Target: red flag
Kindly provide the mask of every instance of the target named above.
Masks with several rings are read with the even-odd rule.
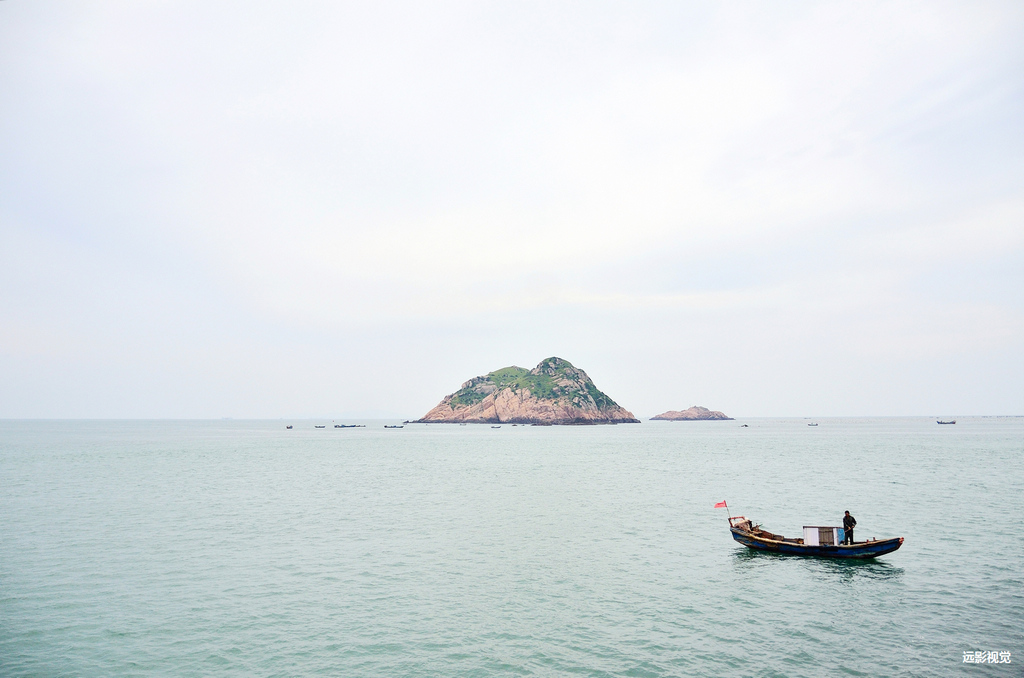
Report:
[[[727,508],[727,504],[726,501],[722,501],[717,503],[714,505],[714,508]]]

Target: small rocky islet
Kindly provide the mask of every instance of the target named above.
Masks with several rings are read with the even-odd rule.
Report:
[[[532,370],[514,366],[506,367],[466,381],[458,391],[447,396],[435,407],[415,423],[510,423],[544,425],[562,425],[640,423],[632,413],[622,407],[595,386],[589,376],[566,360],[552,356],[542,361]]]
[[[706,420],[735,420],[719,411],[714,411],[702,406],[694,406],[685,410],[677,411],[668,411],[651,418],[651,420],[685,421]]]

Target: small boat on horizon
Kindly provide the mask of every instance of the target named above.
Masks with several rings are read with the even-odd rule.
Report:
[[[809,423],[806,425],[813,427],[817,427],[818,425],[818,423]]]
[[[404,428],[404,425],[384,425],[385,430],[386,429],[399,429]]]
[[[492,425],[491,428],[494,429],[498,429],[502,427],[499,425]]]
[[[903,537],[880,540],[873,539],[848,545],[843,545],[844,531],[842,527],[822,526],[803,526],[804,537],[794,539],[771,533],[742,516],[733,517],[729,516],[730,530],[734,539],[750,549],[792,555],[845,559],[870,559],[892,552],[900,548],[904,542]]]
[[[951,425],[956,424],[956,420],[952,420],[948,421],[937,420],[937,424],[944,425]]]
[[[325,429],[326,427],[326,425],[315,425],[315,428],[320,429]]]
[[[292,429],[293,427],[292,425],[288,425],[287,424],[286,429]]]

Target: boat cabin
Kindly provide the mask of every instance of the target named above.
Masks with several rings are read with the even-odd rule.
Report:
[[[803,543],[812,546],[836,546],[841,544],[845,536],[845,532],[842,527],[822,526],[803,526]]]

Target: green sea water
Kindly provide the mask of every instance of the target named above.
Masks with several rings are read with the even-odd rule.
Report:
[[[939,426],[929,418],[878,419],[778,419],[574,427],[412,425],[387,430],[379,420],[358,429],[332,429],[330,421],[0,421],[0,676],[1018,676],[1024,674],[1024,418],[958,418],[955,426]],[[731,540],[724,510],[711,507],[722,500],[775,533],[799,537],[802,525],[839,525],[845,509],[858,519],[857,538],[905,536],[903,549],[874,561],[850,563],[752,553]],[[1010,652],[1010,663],[964,663],[964,652]]]

